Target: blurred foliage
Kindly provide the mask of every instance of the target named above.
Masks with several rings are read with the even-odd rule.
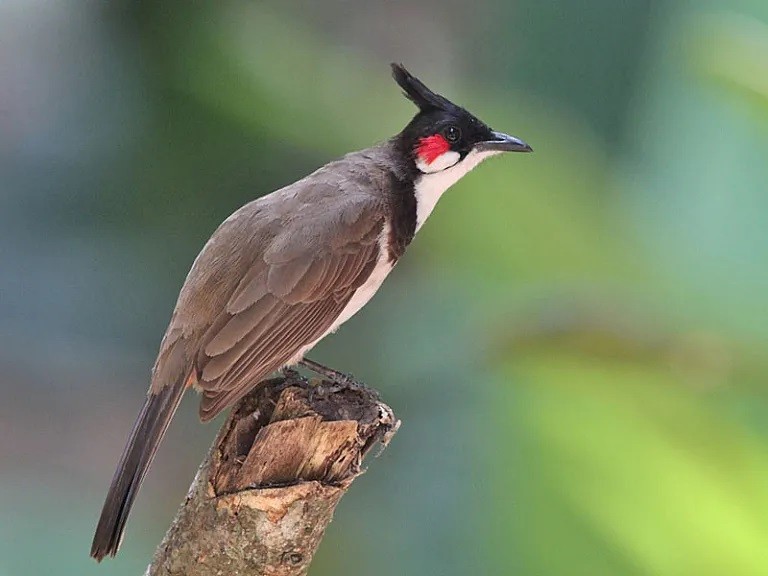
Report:
[[[511,522],[526,539],[553,545],[572,531],[585,530],[592,543],[575,548],[569,546],[548,558],[553,573],[566,573],[571,565],[584,574],[763,574],[768,564],[768,555],[765,550],[768,460],[764,447],[748,429],[709,403],[667,369],[628,362],[597,362],[565,353],[534,355],[507,367],[501,374],[522,384],[515,401],[520,423],[511,425],[506,414],[497,417],[501,425],[511,427],[533,465],[521,475],[521,501],[506,508]],[[541,548],[534,547],[526,553],[536,565]],[[608,558],[594,552],[605,548],[614,550]],[[547,534],[552,527],[560,527],[556,536]]]
[[[146,374],[176,292],[195,253],[219,221],[241,203],[300,177],[331,158],[396,133],[414,112],[388,78],[388,61],[399,60],[495,127],[524,137],[536,154],[489,161],[448,193],[392,278],[366,311],[318,349],[316,356],[377,386],[405,423],[396,440],[343,501],[311,574],[384,574],[679,575],[768,575],[768,412],[765,303],[768,280],[768,170],[767,9],[759,0],[710,3],[593,0],[582,4],[517,2],[379,4],[334,2],[312,7],[229,1],[216,3],[129,2],[38,14],[6,6],[6,14],[34,30],[28,41],[60,38],[57,75],[44,75],[60,95],[46,122],[12,124],[25,138],[0,142],[12,194],[6,217],[18,249],[0,255],[14,274],[6,287],[4,332],[8,401],[0,410],[1,455],[20,464],[0,473],[0,573],[136,573],[146,564],[212,435],[212,428],[197,426],[191,401],[185,404],[140,500],[119,559],[97,568],[86,557],[93,520],[146,382]],[[31,77],[52,58],[52,47],[30,63]],[[30,52],[17,33],[19,70]],[[8,109],[27,111],[28,99]],[[24,401],[9,392],[30,390]]]
[[[734,96],[746,101],[763,117],[758,120],[768,122],[764,112],[768,111],[768,37],[768,25],[756,19],[737,14],[719,14],[708,18],[696,26],[697,30],[703,30],[710,40],[706,44],[698,42],[699,36],[692,29],[692,61],[699,69],[703,77],[723,84]]]

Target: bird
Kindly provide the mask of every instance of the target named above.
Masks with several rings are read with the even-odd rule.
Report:
[[[532,152],[524,140],[493,130],[471,113],[431,90],[401,64],[392,63],[392,77],[418,110],[400,133],[369,148],[347,154],[294,183],[252,201],[239,208],[218,227],[197,256],[183,284],[152,370],[149,389],[111,482],[96,529],[90,554],[99,561],[118,552],[131,508],[150,465],[187,388],[200,392],[199,418],[205,423],[238,401],[272,373],[299,364],[332,378],[344,375],[304,357],[306,353],[355,314],[371,299],[403,254],[445,191],[485,159],[504,152]]]

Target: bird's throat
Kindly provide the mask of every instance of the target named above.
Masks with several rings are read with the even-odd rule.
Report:
[[[485,159],[498,153],[489,151],[483,152],[472,151],[459,162],[443,170],[436,172],[420,174],[414,182],[414,193],[416,201],[416,224],[415,231],[417,232],[433,211],[438,201],[444,192]]]

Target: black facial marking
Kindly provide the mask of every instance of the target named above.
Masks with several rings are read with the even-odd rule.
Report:
[[[391,226],[388,239],[389,261],[394,264],[403,254],[415,235],[417,219],[417,203],[415,195],[415,177],[414,173],[409,173],[404,177],[391,173],[392,212],[390,222]]]

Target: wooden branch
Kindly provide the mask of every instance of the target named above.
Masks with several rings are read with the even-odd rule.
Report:
[[[313,385],[292,371],[284,377],[268,381],[234,407],[197,474],[186,498],[144,576],[209,576],[221,574],[238,574],[246,576],[298,576],[306,573],[336,506],[352,482],[362,471],[362,458],[379,441],[384,447],[400,426],[391,409],[380,401],[376,391],[351,384],[338,384],[325,381]]]

